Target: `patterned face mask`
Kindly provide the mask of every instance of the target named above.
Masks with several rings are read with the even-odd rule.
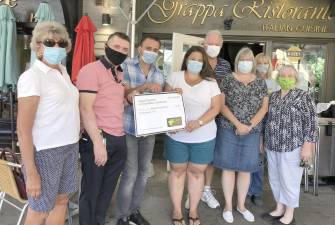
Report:
[[[295,78],[289,77],[283,77],[279,76],[277,80],[279,85],[280,85],[281,89],[285,90],[289,90],[295,87],[296,83],[296,82]]]

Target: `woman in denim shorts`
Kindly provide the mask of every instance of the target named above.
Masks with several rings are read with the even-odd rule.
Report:
[[[188,220],[190,225],[199,225],[200,221],[197,210],[204,186],[204,173],[207,167],[208,163],[212,162],[217,128],[214,119],[220,110],[221,96],[220,90],[213,76],[213,72],[210,68],[205,51],[202,47],[193,46],[186,53],[182,66],[182,71],[173,73],[167,80],[167,91],[176,90],[182,93],[184,104],[187,123],[185,130],[172,134],[168,134],[165,141],[165,157],[171,164],[171,171],[169,177],[169,187],[170,195],[173,205],[173,209],[172,218],[174,225],[184,225],[181,203],[182,201],[185,179],[187,174],[188,180],[188,191],[190,198],[190,208]]]
[[[265,81],[254,74],[255,66],[254,56],[252,52],[249,48],[242,48],[238,53],[235,60],[235,73],[225,76],[222,81],[221,85],[221,89],[224,94],[222,112],[224,116],[218,129],[213,165],[223,170],[222,181],[225,200],[225,207],[222,215],[225,221],[232,224],[234,220],[232,212],[232,200],[236,179],[238,201],[237,206],[237,210],[248,222],[254,222],[254,215],[244,207],[250,181],[250,173],[258,171],[259,167],[260,135],[262,128],[262,121],[268,109],[268,102],[267,89]]]
[[[37,57],[31,68],[21,75],[18,82],[18,108],[17,129],[25,176],[29,207],[25,223],[27,225],[58,224],[64,224],[68,200],[68,195],[78,190],[77,168],[78,156],[78,145],[80,124],[79,107],[79,94],[76,88],[72,83],[65,67],[60,64],[71,48],[71,42],[64,26],[55,22],[41,22],[34,28],[31,46]]]

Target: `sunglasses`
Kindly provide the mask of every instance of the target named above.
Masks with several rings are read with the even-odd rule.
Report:
[[[64,40],[54,41],[56,40],[50,39],[46,39],[43,41],[43,45],[47,47],[54,47],[57,43],[60,48],[64,48],[68,47],[68,41]]]

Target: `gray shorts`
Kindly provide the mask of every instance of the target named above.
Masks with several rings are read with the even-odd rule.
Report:
[[[41,151],[35,152],[35,163],[38,171],[41,178],[41,195],[36,199],[29,197],[28,198],[29,207],[37,212],[49,212],[53,209],[58,195],[63,194],[69,195],[77,191],[79,186],[78,165],[78,143],[68,145],[54,148],[46,149]]]

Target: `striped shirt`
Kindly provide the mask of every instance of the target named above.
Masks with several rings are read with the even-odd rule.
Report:
[[[216,79],[219,85],[221,83],[220,81],[222,80],[224,76],[228,74],[232,74],[232,72],[230,64],[228,61],[222,58],[218,58],[216,67],[215,68],[215,73]]]
[[[231,66],[229,62],[226,60],[222,58],[218,58],[216,67],[215,68],[215,77],[219,85],[220,85],[223,78],[227,75],[232,74]],[[218,128],[222,124],[222,120],[224,119],[222,114],[221,113],[215,118]]]

